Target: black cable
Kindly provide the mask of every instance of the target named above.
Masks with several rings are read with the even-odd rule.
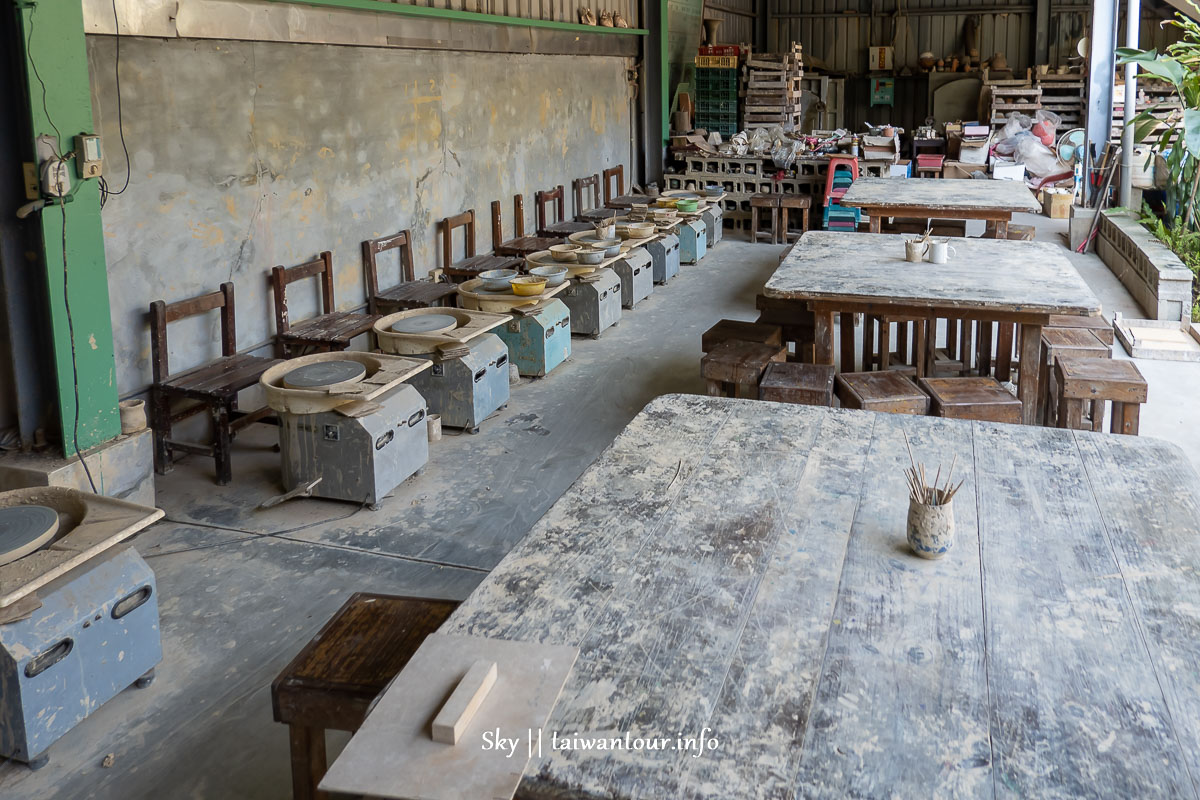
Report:
[[[116,0],[113,0],[112,5],[114,18],[115,44],[115,61],[114,66],[119,136],[126,163],[126,174],[123,186],[118,190],[111,190],[103,177],[100,178],[101,202],[102,209],[109,196],[120,195],[128,188],[131,177],[131,165],[123,128],[123,109],[120,79],[120,51],[121,41],[120,26]]]
[[[73,381],[74,405],[74,413],[72,435],[72,445],[87,478],[93,494],[98,494],[93,478],[78,443],[79,412],[79,381],[73,319],[70,307],[68,277],[66,199],[63,195],[61,181],[56,181],[62,224],[61,249],[62,248],[64,304],[68,327]],[[47,121],[55,132],[58,144],[61,145],[62,137],[61,133],[53,121],[48,109],[47,87],[40,75],[33,57],[32,40],[36,7],[30,11],[26,51],[32,71],[41,88],[43,110]],[[65,157],[52,150],[57,169],[67,162]]]
[[[246,535],[240,538],[227,540],[184,548],[155,553],[142,554],[143,558],[152,558],[190,552],[218,547],[248,541],[252,538],[277,538],[309,528],[349,519],[369,506],[365,501],[355,509],[345,514],[279,531],[269,532],[238,531]],[[198,523],[166,517],[164,520],[178,525],[198,525]]]

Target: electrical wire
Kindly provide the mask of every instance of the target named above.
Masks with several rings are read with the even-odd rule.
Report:
[[[365,501],[348,513],[278,531],[270,532],[238,531],[246,535],[236,539],[230,539],[183,548],[154,553],[141,553],[142,557],[147,559],[196,551],[246,542],[256,538],[280,538],[290,534],[316,526],[345,520],[356,515],[368,507],[369,503]],[[199,524],[190,521],[165,518],[166,521],[182,525],[195,525]]]
[[[98,494],[94,480],[79,446],[78,433],[80,413],[79,408],[79,378],[73,318],[70,306],[68,275],[66,198],[61,181],[58,177],[58,169],[67,162],[67,157],[52,149],[55,165],[56,185],[59,195],[58,199],[61,215],[62,232],[61,241],[63,273],[63,298],[68,327],[73,383],[74,411],[72,434],[72,445],[87,478],[93,494]],[[32,37],[33,39],[35,6],[29,13],[29,27],[26,45],[27,56],[34,75],[41,88],[43,111],[47,121],[56,134],[56,143],[61,146],[62,136],[60,131],[53,121],[48,109],[47,88],[40,74],[33,56]]]
[[[104,176],[100,177],[98,183],[100,190],[100,204],[102,209],[111,196],[120,195],[128,188],[131,177],[131,165],[123,127],[123,108],[120,75],[120,54],[121,42],[120,25],[117,6],[117,0],[112,0],[112,5],[114,20],[115,44],[115,52],[114,67],[119,138],[124,155],[126,168],[126,173],[123,185],[119,190],[112,190]]]

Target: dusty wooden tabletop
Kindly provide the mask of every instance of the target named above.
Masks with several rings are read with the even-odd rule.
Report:
[[[738,798],[1197,797],[1192,775],[1200,775],[1200,482],[1179,448],[1155,439],[672,394],[653,400],[461,606],[442,631],[575,645],[583,650],[516,796],[534,798]],[[904,537],[907,497],[901,468],[908,463],[902,431],[908,434],[917,458],[935,469],[957,456],[956,545],[945,559],[930,562],[911,555]],[[625,737],[669,738],[667,750],[553,750],[550,737]],[[712,741],[699,755],[677,749],[678,737],[699,737]]]
[[[840,202],[843,206],[883,209],[941,209],[952,213],[956,209],[1018,212],[1040,212],[1041,208],[1028,188],[1021,181],[958,179],[908,179],[863,177],[854,181]]]
[[[946,265],[905,261],[902,235],[813,231],[805,233],[765,285],[765,295],[776,298],[868,302],[906,306],[923,306],[1059,314],[1092,315],[1099,314],[1102,305],[1067,258],[1063,248],[1047,243],[955,237],[949,240],[954,252]]]

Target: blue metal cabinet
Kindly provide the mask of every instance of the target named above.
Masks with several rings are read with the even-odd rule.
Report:
[[[653,293],[652,258],[642,247],[630,250],[619,260],[612,265],[621,282],[621,303],[624,308],[631,309],[639,302]]]
[[[680,269],[679,238],[674,234],[666,234],[645,245],[645,248],[652,258],[652,272],[653,282],[657,284],[664,284],[679,273]]]
[[[154,572],[131,546],[110,550],[49,583],[37,592],[42,604],[30,617],[0,626],[0,756],[27,762],[38,760],[47,748],[99,707],[136,682],[146,686],[162,656]]]
[[[703,258],[706,252],[707,234],[705,223],[700,219],[690,219],[682,221],[676,228],[679,239],[679,258],[682,263],[691,264],[696,264]]]
[[[536,312],[529,314],[514,314],[512,320],[494,331],[507,346],[511,363],[516,364],[521,375],[543,377],[571,355],[571,316],[567,307],[560,299],[554,298],[543,304]]]
[[[719,204],[715,203],[710,205],[705,211],[701,213],[701,219],[705,222],[707,237],[707,247],[711,249],[713,247],[723,239],[723,210]]]

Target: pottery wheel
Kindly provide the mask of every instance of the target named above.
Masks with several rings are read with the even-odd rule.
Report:
[[[322,388],[335,384],[359,381],[366,375],[366,366],[358,361],[348,360],[318,362],[299,367],[283,376],[283,387],[293,389],[313,389]]]
[[[35,551],[50,541],[57,532],[59,525],[58,513],[53,508],[37,505],[18,505],[0,509],[0,565],[7,564]]]
[[[427,335],[445,333],[456,329],[460,323],[454,316],[443,314],[426,314],[404,318],[391,325],[391,330],[396,333],[409,334],[423,334]]]

